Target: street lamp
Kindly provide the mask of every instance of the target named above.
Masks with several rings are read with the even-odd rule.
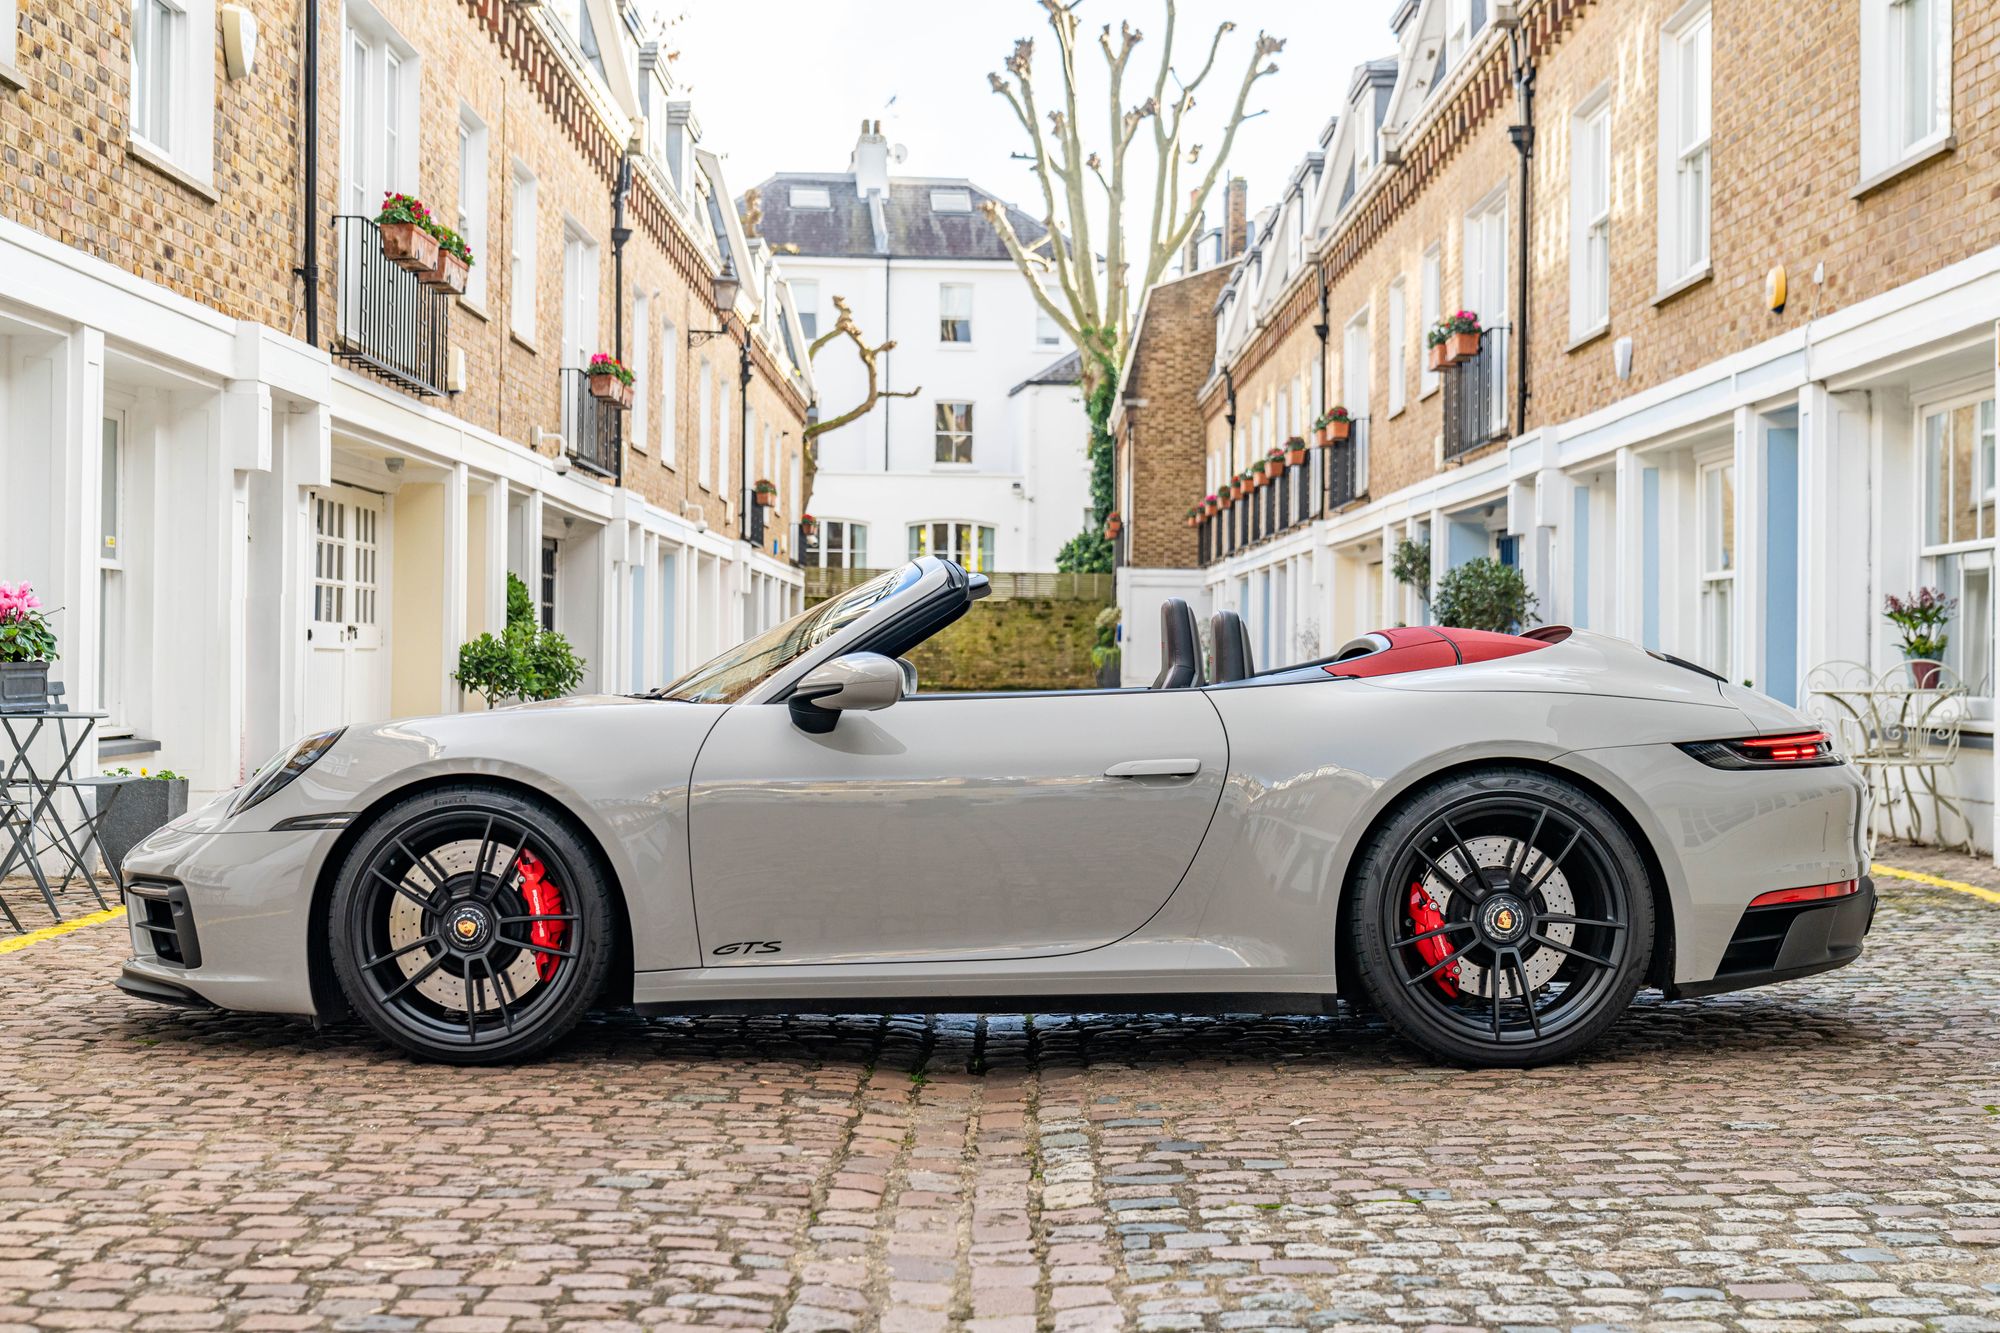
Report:
[[[741,280],[735,273],[731,264],[725,262],[724,266],[712,279],[713,306],[720,318],[725,321],[734,308],[741,290]]]

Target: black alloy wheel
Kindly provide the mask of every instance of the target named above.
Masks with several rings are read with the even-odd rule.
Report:
[[[1497,768],[1458,775],[1424,786],[1406,798],[1365,849],[1347,905],[1346,924],[1367,996],[1401,1035],[1438,1057],[1474,1066],[1528,1066],[1564,1058],[1594,1041],[1627,1008],[1642,978],[1652,950],[1655,911],[1645,863],[1622,826],[1593,795],[1560,778],[1529,769]]]
[[[538,805],[510,792],[467,786],[432,790],[402,801],[377,818],[350,851],[332,894],[328,935],[336,974],[350,1004],[383,1037],[419,1057],[476,1065],[518,1059],[542,1050],[569,1031],[601,992],[610,964],[614,915],[596,858],[569,825]]]

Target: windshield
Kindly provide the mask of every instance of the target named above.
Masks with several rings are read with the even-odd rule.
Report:
[[[729,703],[737,701],[776,672],[839,632],[880,602],[914,584],[923,572],[913,563],[871,579],[813,607],[757,637],[747,641],[654,693],[653,697],[699,703]]]

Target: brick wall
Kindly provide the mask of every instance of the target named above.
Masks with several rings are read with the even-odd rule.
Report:
[[[1198,563],[1197,533],[1181,521],[1186,509],[1204,495],[1204,421],[1195,396],[1211,371],[1214,354],[1214,301],[1230,271],[1222,266],[1152,289],[1124,388],[1125,412],[1117,448],[1121,492],[1130,493],[1132,513],[1124,533],[1124,564],[1148,568],[1192,568]]]

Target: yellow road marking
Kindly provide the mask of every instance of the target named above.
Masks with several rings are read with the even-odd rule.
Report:
[[[1910,881],[1966,894],[1990,903],[2000,904],[2000,892],[1964,882],[1951,880],[1920,872],[1900,869],[1878,863],[1871,866],[1872,873]]]
[[[98,911],[0,941],[0,955],[12,953],[83,928],[125,917],[126,911],[123,905]],[[1996,901],[2000,901],[2000,895],[1996,895]]]

